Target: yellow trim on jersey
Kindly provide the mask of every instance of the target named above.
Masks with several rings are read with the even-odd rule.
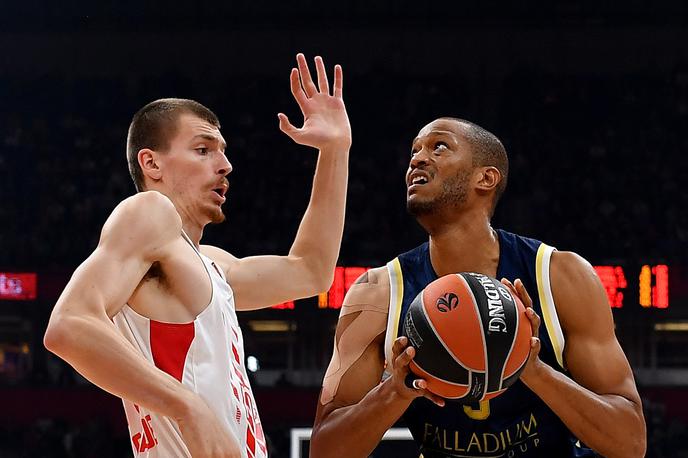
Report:
[[[563,358],[563,353],[565,342],[563,334],[558,318],[550,283],[550,259],[554,248],[542,243],[538,249],[536,260],[536,280],[538,291],[538,295],[542,312],[542,316],[546,330],[552,343],[556,359],[559,365],[565,369],[565,364]]]
[[[393,342],[398,337],[398,329],[403,299],[403,275],[398,257],[387,264],[387,268],[390,282],[390,294],[387,326],[385,340],[385,356],[388,364],[391,364]]]
[[[393,266],[395,275],[396,285],[396,307],[394,321],[394,332],[392,341],[398,337],[398,328],[402,307],[404,290],[403,281],[403,275],[398,257],[393,262]]]

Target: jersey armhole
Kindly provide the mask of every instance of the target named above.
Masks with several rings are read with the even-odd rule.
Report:
[[[551,288],[550,273],[550,263],[552,254],[555,250],[555,248],[542,243],[538,249],[536,259],[536,280],[543,321],[548,335],[552,344],[556,359],[559,365],[562,369],[567,370],[563,356],[563,352],[565,347],[565,338],[559,320]]]
[[[385,369],[383,375],[383,380],[389,377],[392,373],[387,369],[390,367],[392,359],[392,350],[393,342],[398,336],[399,323],[403,300],[403,276],[399,259],[395,258],[386,265],[389,277],[390,291],[387,324],[384,347],[385,361]]]

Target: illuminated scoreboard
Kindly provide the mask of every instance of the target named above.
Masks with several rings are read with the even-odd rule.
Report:
[[[37,273],[16,273],[0,272],[0,300],[32,300],[36,299],[37,293]]]
[[[645,308],[652,308],[665,309],[669,307],[669,266],[662,264],[656,265],[643,265],[640,269],[638,280],[638,295],[634,294],[630,291],[624,268],[620,265],[598,265],[594,268],[604,287],[608,297],[609,303],[612,308],[622,308],[626,304],[639,304]],[[337,267],[332,286],[328,292],[322,293],[318,296],[318,309],[337,309],[341,308],[346,293],[360,275],[367,271],[369,267]],[[293,301],[272,307],[272,308],[293,310],[295,306]]]
[[[646,308],[653,307],[663,309],[669,308],[669,284],[668,280],[669,274],[669,269],[667,265],[657,265],[653,266],[647,265],[643,265],[640,272],[639,279],[639,301],[640,305]]]

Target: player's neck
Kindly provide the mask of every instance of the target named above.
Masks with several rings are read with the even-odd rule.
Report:
[[[199,248],[201,239],[203,234],[203,227],[183,220],[182,228],[185,233],[196,248]]]
[[[429,241],[431,262],[436,273],[440,276],[451,273],[467,271],[474,271],[495,276],[499,259],[499,242],[496,232],[492,229],[489,219],[486,215],[464,215],[460,219],[436,228],[431,232]]]

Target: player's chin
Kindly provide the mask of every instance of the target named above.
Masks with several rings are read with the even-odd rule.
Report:
[[[434,210],[434,206],[432,200],[423,199],[416,195],[408,195],[406,203],[407,212],[411,215],[415,217],[425,215],[430,213]]]
[[[223,222],[226,220],[226,216],[223,212],[221,207],[217,206],[209,210],[208,215],[208,216],[210,220],[210,224],[218,224]]]

